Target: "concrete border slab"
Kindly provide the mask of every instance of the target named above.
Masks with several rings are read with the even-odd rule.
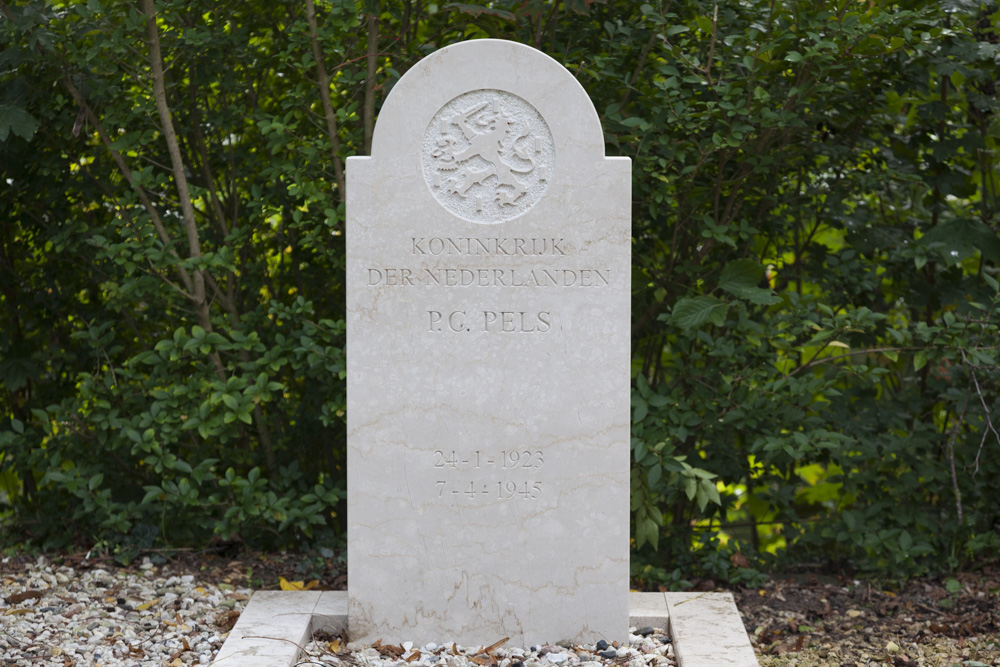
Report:
[[[348,606],[348,597],[346,591],[326,591],[321,593],[320,598],[313,613],[312,626],[313,631],[324,631],[337,635],[347,630]]]
[[[664,593],[670,620],[670,631],[674,644],[675,655],[681,667],[758,667],[758,662],[731,593],[687,593]]]
[[[213,663],[225,667],[291,667],[299,658],[300,648],[307,644],[313,631],[322,629],[337,635],[347,627],[347,592],[343,591],[257,591],[252,597]],[[680,667],[758,667],[758,663],[731,593],[633,593],[629,595],[629,624],[638,628],[649,626],[667,630],[673,640],[675,654]]]
[[[638,629],[646,626],[668,631],[669,627],[669,617],[666,599],[662,593],[630,592],[628,597],[629,611],[629,624]]]
[[[334,597],[327,598],[327,592],[309,591],[259,591],[254,593],[216,658],[211,664],[227,667],[282,667],[295,664],[302,648],[310,641],[315,615],[321,624],[337,627],[337,611],[346,627],[346,592],[341,592],[342,610],[335,602],[341,602]]]

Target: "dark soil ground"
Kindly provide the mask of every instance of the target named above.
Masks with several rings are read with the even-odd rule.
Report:
[[[856,667],[872,665],[947,667],[1000,667],[1000,568],[991,568],[941,579],[916,579],[897,590],[886,590],[872,582],[813,575],[775,576],[760,588],[732,590],[762,666],[811,666]],[[347,581],[343,559],[295,554],[263,554],[243,550],[225,555],[189,552],[149,552],[144,555],[162,563],[169,560],[175,571],[194,575],[199,582],[248,586],[256,590],[280,589],[282,580],[317,590],[345,590]],[[100,567],[106,569],[124,567],[108,556],[93,554],[46,554],[51,561],[80,568]],[[34,561],[34,555],[15,556],[0,566],[0,576],[11,573]],[[714,584],[703,581],[700,590],[711,590]]]
[[[736,600],[762,665],[825,665],[850,667],[881,664],[908,667],[917,665],[978,667],[1000,665],[1000,568],[939,579],[915,579],[898,590],[886,590],[871,582],[815,576],[775,577],[761,589],[736,591]]]

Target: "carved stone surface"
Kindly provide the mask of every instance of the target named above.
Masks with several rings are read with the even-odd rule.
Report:
[[[482,40],[449,46],[420,61],[397,82],[381,109],[370,156],[347,160],[348,492],[349,633],[353,640],[488,643],[510,636],[512,646],[559,641],[627,640],[629,552],[630,164],[627,158],[605,158],[603,133],[593,105],[576,79],[549,56],[514,42]]]
[[[554,154],[551,134],[545,121],[531,105],[516,95],[501,90],[476,90],[465,93],[446,104],[429,124],[425,137],[423,151],[424,176],[435,197],[447,210],[468,221],[480,223],[497,223],[515,218],[531,208],[544,195],[552,169]]]

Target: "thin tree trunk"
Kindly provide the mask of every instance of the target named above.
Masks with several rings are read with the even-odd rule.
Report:
[[[159,238],[171,255],[180,261],[180,257],[173,246],[173,242],[160,215],[144,190],[136,184],[132,176],[132,171],[120,153],[112,147],[112,141],[101,123],[100,119],[90,107],[86,100],[70,79],[64,78],[60,81],[76,102],[84,111],[89,122],[93,126],[118,167],[125,181],[133,188],[150,217]],[[186,298],[192,299],[194,280],[190,273],[179,263],[176,268],[184,286],[184,290],[178,289]]]
[[[172,244],[172,240],[160,215],[144,190],[136,184],[132,176],[132,171],[119,151],[113,148],[112,141],[101,123],[100,119],[92,109],[80,90],[75,86],[69,77],[63,77],[60,81],[80,108],[83,114],[93,126],[118,167],[124,179],[136,193],[149,216],[160,240],[171,255],[178,260],[176,268],[184,289],[182,289],[165,278],[166,282],[179,291],[185,298],[192,300],[194,288],[194,280],[191,275],[180,263],[180,257]],[[13,21],[15,17],[6,3],[0,0],[0,11],[8,20]],[[40,44],[35,44],[38,51],[44,52]]]
[[[649,54],[659,34],[654,31],[649,37],[642,49],[637,63],[619,105],[623,111],[632,93],[636,86]]]
[[[161,122],[164,138],[167,143],[187,237],[189,257],[197,259],[202,256],[195,217],[180,149],[166,97],[165,82],[160,44],[156,21],[156,13],[153,0],[142,0],[143,11],[146,15],[151,69],[152,67],[154,97]],[[190,297],[193,303],[198,323],[207,333],[212,331],[209,305],[206,295],[204,269],[196,269],[192,275],[193,282]],[[213,351],[209,356],[215,367],[216,374],[221,380],[226,381],[225,368],[217,352]]]
[[[363,151],[364,155],[370,155],[375,113],[375,77],[377,69],[378,37],[378,16],[380,12],[380,3],[375,0],[371,12],[368,17],[367,71],[363,112],[364,135],[363,140]]]
[[[400,24],[399,35],[404,47],[408,46],[409,40],[410,19],[412,11],[412,0],[404,0],[404,5],[402,18]]]
[[[324,62],[324,54],[320,43],[316,18],[314,0],[306,0],[306,14],[309,27],[311,44],[317,72],[316,76],[330,140],[334,172],[338,190],[337,196],[339,201],[343,202],[345,194],[345,186],[344,169],[340,154],[340,145],[338,133],[338,128],[330,94],[329,81]],[[371,71],[372,67],[369,63],[369,77],[372,77]]]

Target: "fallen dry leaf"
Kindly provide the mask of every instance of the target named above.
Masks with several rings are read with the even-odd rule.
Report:
[[[21,615],[30,614],[35,612],[35,610],[30,608],[20,608],[16,609],[10,609],[5,612],[3,616],[16,616]]]
[[[319,580],[313,580],[307,583],[300,581],[289,581],[283,577],[279,577],[279,585],[281,590],[290,591],[305,591],[313,589],[319,585]]]
[[[391,657],[394,659],[399,659],[405,651],[401,646],[395,645],[380,645],[377,647],[373,646],[381,655]]]
[[[219,627],[224,633],[232,630],[240,616],[240,612],[235,610],[231,610],[220,614],[215,618],[215,625]]]
[[[27,590],[23,592],[14,594],[9,597],[8,602],[11,604],[18,604],[27,600],[32,599],[40,598],[44,595],[41,591],[35,590]]]
[[[494,651],[502,646],[509,641],[510,637],[504,637],[490,646],[483,649],[482,653],[490,654]]]

